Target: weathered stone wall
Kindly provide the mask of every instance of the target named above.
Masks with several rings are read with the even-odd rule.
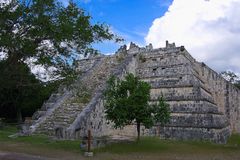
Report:
[[[199,76],[203,82],[205,86],[209,89],[213,97],[214,101],[217,105],[218,106],[220,111],[224,113],[227,117],[230,123],[230,127],[231,131],[240,133],[240,127],[239,123],[240,115],[239,113],[240,109],[240,90],[228,82],[222,77],[203,63],[196,63],[195,66],[196,69],[199,74]]]
[[[240,92],[237,88],[230,84],[227,84],[227,88],[228,90],[227,94],[226,101],[229,101],[226,104],[230,103],[229,104],[229,113],[228,111],[228,107],[226,110],[227,113],[229,118],[230,118],[230,121],[232,132],[235,132],[240,133]]]

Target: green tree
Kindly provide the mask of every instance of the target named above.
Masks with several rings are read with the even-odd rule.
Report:
[[[29,60],[29,58],[34,58],[35,63],[44,65],[45,66],[53,66],[57,68],[56,72],[64,77],[66,77],[72,69],[72,65],[79,56],[98,52],[91,47],[92,42],[101,42],[104,40],[121,40],[110,32],[108,26],[101,24],[91,24],[91,17],[85,14],[84,10],[81,9],[75,4],[71,0],[66,8],[55,0],[22,0],[24,1],[11,0],[11,2],[4,7],[0,8],[0,48],[6,52],[9,65],[15,65],[20,62],[25,62]]]
[[[80,56],[97,53],[97,51],[93,49],[91,44],[101,42],[105,40],[112,40],[119,41],[120,39],[110,32],[108,26],[100,23],[94,24],[91,23],[91,17],[87,14],[72,1],[71,0],[66,8],[56,0],[10,0],[10,2],[5,4],[2,8],[0,5],[0,55],[2,50],[6,55],[0,61],[4,61],[5,66],[11,66],[4,69],[7,76],[0,76],[0,81],[9,82],[0,86],[1,91],[7,88],[13,93],[12,100],[7,99],[14,104],[14,108],[18,108],[18,115],[21,115],[20,102],[18,97],[21,97],[19,92],[13,91],[17,88],[22,93],[26,94],[30,93],[31,85],[33,90],[36,82],[27,79],[32,79],[30,70],[25,68],[27,63],[30,63],[32,59],[36,65],[37,64],[43,66],[46,68],[52,68],[52,76],[64,79],[70,79],[75,77],[74,63]],[[6,92],[1,92],[1,94],[5,94]]]
[[[235,82],[238,78],[238,77],[234,72],[230,71],[224,71],[219,74],[225,79],[231,83],[235,83]]]
[[[138,80],[140,79],[132,74],[126,74],[125,80],[121,80],[113,76],[108,80],[107,84],[107,88],[105,92],[105,99],[104,103],[106,116],[106,119],[114,123],[114,128],[121,128],[125,126],[134,123],[137,125],[138,141],[140,138],[140,126],[142,125],[148,128],[152,127],[154,124],[159,123],[162,125],[168,122],[170,117],[169,105],[165,102],[162,96],[159,98],[159,102],[156,104],[149,105],[150,97],[150,86],[148,83]]]
[[[6,61],[0,61],[0,71],[1,75],[0,82],[0,117],[4,117],[11,120],[15,120],[17,116],[18,122],[22,122],[22,117],[27,117],[31,116],[36,109],[41,107],[43,101],[47,99],[54,90],[56,89],[58,81],[44,82],[39,81],[41,80],[36,79],[35,75],[32,74],[26,64],[19,64],[17,69],[12,66],[9,66]],[[18,75],[21,74],[21,76]]]
[[[28,92],[31,94],[29,88],[30,90],[29,86],[26,86],[27,83],[38,84],[38,80],[36,79],[34,75],[32,75],[27,66],[28,65],[22,64],[18,64],[18,66],[16,69],[13,65],[8,65],[7,61],[1,61],[0,64],[1,77],[0,80],[0,100],[1,112],[3,112],[7,115],[9,112],[13,111],[17,111],[17,116],[19,120],[19,122],[22,118],[21,112],[22,108],[21,102],[22,103],[25,96],[29,95],[25,92]],[[20,107],[16,108],[17,104]],[[21,79],[19,75],[19,74],[21,74]],[[12,115],[16,115],[13,112]],[[38,86],[39,85],[35,86],[38,87]]]
[[[238,88],[240,89],[240,80],[238,76],[233,72],[231,71],[224,71],[220,73],[221,76],[228,81]]]
[[[234,87],[235,85],[239,90],[240,88],[240,80],[238,80],[234,83]]]

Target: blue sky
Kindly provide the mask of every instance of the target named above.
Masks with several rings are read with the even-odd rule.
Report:
[[[128,43],[132,41],[141,45],[145,45],[144,37],[147,35],[148,31],[151,26],[154,19],[163,15],[167,10],[172,1],[173,0],[80,0],[76,0],[73,2],[77,2],[81,8],[84,8],[91,15],[94,22],[103,22],[109,25],[113,31],[115,33],[125,39],[124,43]],[[94,45],[98,49],[103,53],[114,53],[120,46],[110,42],[105,42],[107,43]]]

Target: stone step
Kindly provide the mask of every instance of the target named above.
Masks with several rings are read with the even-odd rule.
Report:
[[[156,60],[159,58],[154,57],[156,58],[152,58],[152,60],[150,64],[149,61],[144,63],[139,63],[138,68],[136,69],[149,68],[163,67],[167,67],[169,66],[173,67],[174,66],[184,65],[188,62],[184,61],[176,61],[176,59],[173,59],[166,61],[168,59],[163,60],[165,59],[158,61],[160,60]]]
[[[54,117],[54,121],[62,121],[71,119],[77,116],[78,115],[68,115],[64,116],[56,116]],[[67,116],[69,117],[66,117]]]
[[[138,74],[140,78],[147,78],[154,77],[152,78],[156,77],[169,76],[176,75],[177,73],[186,74],[191,74],[191,70],[190,67],[187,67],[183,65],[179,66],[176,66],[168,68],[168,67],[157,68],[159,67],[151,68],[145,68],[139,69],[137,72],[137,76]]]
[[[82,111],[74,110],[76,111],[73,111],[69,112],[71,111],[67,112],[54,112],[55,117],[57,115],[61,116],[62,114],[62,116],[71,115],[75,115],[81,112]]]
[[[184,127],[176,126],[174,127],[158,127],[152,128],[152,132],[156,132],[160,133],[160,137],[166,139],[166,138],[169,139],[188,140],[198,140],[211,141],[217,143],[221,143],[225,144],[230,135],[230,127],[228,126],[218,129],[210,128],[204,128]]]
[[[174,101],[168,101],[170,102],[166,102],[171,105],[170,106],[171,112],[186,113],[200,113],[198,114],[205,113],[220,114],[224,114],[220,112],[219,113],[218,107],[215,105],[211,103],[204,101],[200,102],[192,101],[185,101],[187,102],[182,101],[178,102]]]
[[[66,113],[74,111],[80,111],[84,108],[70,108],[62,107],[64,108],[59,108],[54,112],[57,113],[55,112],[62,113]]]
[[[142,53],[142,57],[139,60],[139,67],[143,67],[144,69],[144,67],[159,66],[159,64],[166,65],[177,65],[182,63],[186,63],[186,61],[184,57],[183,56],[179,56],[168,54],[163,55],[165,56],[159,55],[153,55],[151,54],[147,55],[143,55]]]
[[[57,101],[58,99],[62,97],[62,94],[52,94],[48,100],[48,102],[53,103]]]
[[[64,123],[68,124],[73,121],[70,119],[60,119],[56,118],[55,120],[54,118],[54,124],[57,123]]]
[[[73,113],[59,114],[55,114],[54,117],[65,118],[63,117],[68,118],[73,117],[79,114],[81,112],[77,113]]]
[[[68,103],[67,106],[74,106],[72,107],[79,106],[84,106],[86,104],[82,103],[78,103],[74,102],[75,103],[72,102],[70,103]]]
[[[61,121],[63,122],[54,122],[54,126],[66,126],[64,127],[69,126],[69,123],[65,121]]]
[[[223,115],[223,113],[218,111],[218,110],[214,108],[202,107],[188,108],[187,106],[179,107],[170,106],[170,112],[173,113],[183,113],[198,114],[216,114]]]
[[[183,96],[164,96],[164,99],[167,101],[181,101],[179,102],[184,101],[194,101],[198,102],[201,101],[205,101],[210,103],[215,104],[212,99],[205,98],[203,97],[191,96],[187,96],[181,95]],[[153,96],[155,97],[151,97],[150,101],[154,103],[154,102],[158,102],[158,100],[159,96]]]
[[[219,114],[223,114],[223,113],[219,111],[217,106],[215,104],[207,102],[208,101],[198,101],[190,100],[188,101],[166,101],[167,105],[168,103],[171,111],[171,112],[180,113],[206,113]],[[158,102],[156,101],[150,101],[150,104],[155,104]]]
[[[160,81],[144,81],[147,82],[151,85],[151,89],[175,89],[173,88],[177,89],[180,88],[178,89],[193,87],[199,86],[200,89],[201,87],[202,92],[207,92],[211,97],[212,95],[212,93],[204,86],[195,81],[191,81],[187,82],[182,80],[164,80]]]
[[[76,110],[80,110],[81,111],[84,107],[79,106],[77,107],[66,107],[68,106],[64,107],[64,111],[69,111]]]
[[[72,117],[75,117],[76,115],[77,114],[72,115],[74,114],[70,115],[58,115],[54,116],[54,119],[68,119]]]
[[[201,87],[197,87],[190,85],[189,86],[174,88],[176,87],[168,88],[155,88],[157,89],[152,88],[150,91],[151,98],[154,99],[159,99],[157,98],[163,95],[165,98],[166,99],[178,99],[178,97],[181,99],[189,98],[192,99],[197,99],[195,100],[201,99],[205,99],[208,101],[213,102],[213,98],[211,94],[202,88]]]
[[[37,120],[41,117],[46,114],[46,111],[44,111],[38,110],[40,111],[36,111],[32,116],[32,120]]]
[[[45,111],[53,107],[55,103],[45,102],[41,108],[41,110]]]
[[[220,129],[225,127],[229,125],[229,123],[224,115],[214,114],[205,114],[187,113],[171,113],[171,115],[170,122],[165,125],[165,126],[170,127],[176,127],[176,126],[181,127],[185,127],[192,128],[190,127],[199,128],[211,128]]]

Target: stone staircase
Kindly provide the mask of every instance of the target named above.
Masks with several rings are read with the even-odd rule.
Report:
[[[60,128],[66,128],[74,121],[76,117],[82,110],[84,108],[84,104],[80,103],[64,103],[59,107],[54,110],[51,115],[47,116],[47,117],[44,122],[43,121],[35,131],[35,133],[43,133],[51,136],[55,136],[56,134],[56,130]]]
[[[72,85],[68,87],[69,91],[66,87],[64,91],[58,91],[61,93],[52,94],[48,101],[43,104],[42,108],[33,115],[33,119],[34,121],[32,127],[32,132],[46,134],[50,136],[56,136],[59,138],[64,138],[64,134],[63,136],[61,132],[65,132],[68,127],[72,124],[77,117],[92,99],[97,90],[101,89],[105,84],[110,75],[118,63],[117,57],[109,57],[105,56],[107,57],[96,58],[95,65],[91,64],[92,68],[87,71],[80,76]]]
[[[32,119],[32,125],[30,126],[30,130],[31,132],[35,132],[37,128],[38,128],[40,124],[44,122],[49,115],[53,113],[52,112],[62,104],[66,99],[70,97],[71,93],[70,92],[66,92],[66,93],[59,94],[61,93],[55,94],[55,93],[51,95],[47,102],[44,103],[40,110],[37,111],[33,114]]]

